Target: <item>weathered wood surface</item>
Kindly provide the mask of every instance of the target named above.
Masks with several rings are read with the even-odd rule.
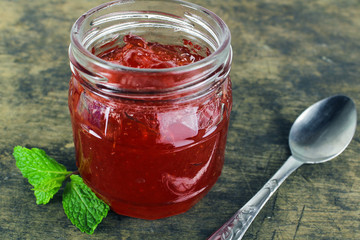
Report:
[[[315,101],[340,92],[351,97],[360,105],[360,2],[356,0],[316,0],[312,1],[258,0],[221,0],[194,0],[194,2],[209,8],[225,20],[231,29],[234,54],[232,73],[234,103],[223,174],[214,188],[201,202],[185,214],[156,221],[148,221],[119,216],[111,212],[92,236],[81,233],[70,222],[64,214],[61,203],[61,195],[57,195],[47,206],[37,206],[30,186],[15,167],[12,150],[15,145],[43,148],[53,157],[65,165],[71,170],[75,169],[71,129],[67,104],[67,89],[70,73],[67,54],[70,27],[77,17],[87,10],[105,1],[95,0],[63,0],[59,1],[37,0],[1,0],[0,5],[0,127],[0,239],[204,239],[219,227],[240,207],[247,202],[287,158],[290,153],[287,143],[290,126],[300,112]],[[360,239],[360,131],[358,131],[348,149],[335,160],[321,165],[307,165],[296,171],[281,187],[264,208],[246,234],[245,239]]]

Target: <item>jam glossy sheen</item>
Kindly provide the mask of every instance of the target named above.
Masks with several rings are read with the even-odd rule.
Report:
[[[108,98],[85,88],[74,74],[70,80],[69,103],[73,128],[78,170],[85,181],[117,214],[147,219],[157,219],[185,212],[205,195],[215,183],[221,172],[223,164],[227,130],[231,108],[231,83],[228,77],[218,89],[193,100],[181,101],[159,101],[155,102],[130,100],[119,98]],[[165,45],[147,42],[139,36],[127,35],[124,39],[124,45],[114,47],[98,55],[102,59],[134,68],[166,68],[186,65],[202,59],[209,53],[205,50],[205,56],[200,55],[201,48],[184,39],[184,45]],[[160,78],[159,81],[167,81]]]

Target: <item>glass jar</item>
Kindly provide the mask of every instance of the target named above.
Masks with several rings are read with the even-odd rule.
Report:
[[[80,174],[88,186],[118,214],[145,219],[156,219],[170,216],[185,212],[203,197],[215,183],[222,171],[229,118],[232,104],[231,85],[229,74],[232,57],[229,29],[220,18],[208,10],[193,4],[176,0],[172,1],[146,1],[120,0],[101,5],[87,12],[76,21],[71,31],[71,40],[69,55],[72,74],[69,86],[69,103],[76,154],[77,166]],[[98,54],[120,43],[122,36],[129,33],[141,36],[149,41],[165,44],[183,44],[184,38],[212,53],[200,61],[184,66],[160,69],[141,69],[122,66],[99,58]]]

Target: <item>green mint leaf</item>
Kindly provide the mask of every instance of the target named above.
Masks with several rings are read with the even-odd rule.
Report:
[[[14,149],[13,155],[16,161],[16,165],[19,169],[24,177],[28,179],[29,183],[34,187],[34,193],[36,197],[36,204],[45,204],[49,202],[58,191],[62,184],[62,183],[71,172],[67,171],[65,167],[57,162],[53,159],[46,155],[46,154],[43,150],[36,148],[29,149],[21,146],[16,146]]]
[[[77,227],[83,232],[85,232],[92,235],[94,231],[99,223],[106,217],[109,210],[109,206],[96,196],[89,187],[85,184],[80,176],[76,175],[71,175],[70,177],[71,181],[67,183],[63,195],[63,207],[66,214],[73,224]]]

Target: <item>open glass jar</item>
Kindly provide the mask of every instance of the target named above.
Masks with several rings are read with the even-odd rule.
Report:
[[[232,57],[230,42],[230,33],[225,23],[213,13],[197,5],[176,0],[172,1],[164,0],[146,1],[120,0],[101,5],[87,12],[76,21],[71,31],[71,40],[69,55],[72,75],[69,86],[69,106],[72,123],[77,163],[80,174],[89,187],[118,214],[147,219],[157,219],[185,212],[205,195],[215,183],[221,172],[223,165],[227,131],[232,103],[231,86],[229,75]],[[141,69],[122,66],[96,57],[101,53],[120,43],[123,36],[130,33],[143,37],[148,41],[181,45],[185,39],[210,51],[210,55],[199,61],[183,66],[159,69]]]

